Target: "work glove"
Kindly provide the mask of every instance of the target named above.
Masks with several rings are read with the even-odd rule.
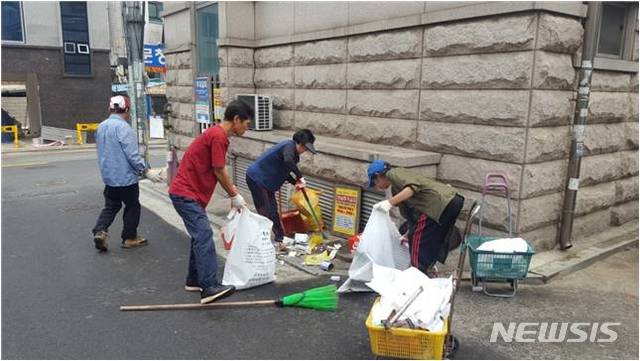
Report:
[[[305,188],[306,186],[306,182],[304,178],[305,177],[300,177],[297,181],[295,185],[296,190],[300,190]]]
[[[155,170],[151,169],[147,169],[145,172],[145,177],[154,183],[158,183],[163,181],[162,177],[160,176],[161,170],[162,169],[157,169]]]
[[[242,208],[247,206],[247,204],[243,197],[238,192],[235,196],[231,197],[231,204],[232,208],[242,209]]]
[[[374,204],[373,209],[376,210],[380,210],[387,213],[391,210],[392,206],[389,200],[385,200]]]

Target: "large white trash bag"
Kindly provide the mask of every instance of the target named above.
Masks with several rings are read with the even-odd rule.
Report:
[[[234,285],[238,290],[262,285],[274,281],[276,264],[275,249],[271,242],[272,221],[258,214],[253,213],[246,206],[240,213],[233,244],[226,261],[222,284],[227,285]]]
[[[361,292],[369,292],[372,290],[363,283],[370,282],[373,276],[372,269],[373,264],[403,270],[407,269],[410,265],[410,252],[407,244],[400,244],[401,235],[387,212],[379,210],[373,210],[366,225],[349,269],[349,278],[345,282],[337,291],[341,293],[352,291]]]

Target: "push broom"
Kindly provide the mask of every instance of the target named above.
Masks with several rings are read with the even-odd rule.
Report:
[[[327,285],[288,295],[276,300],[239,301],[233,302],[221,302],[205,304],[175,304],[153,305],[143,305],[121,306],[120,311],[142,311],[165,310],[181,310],[219,308],[248,307],[262,306],[297,307],[326,311],[335,311],[337,308],[338,298],[335,285]]]

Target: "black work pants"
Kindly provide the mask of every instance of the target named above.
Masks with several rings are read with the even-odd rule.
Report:
[[[132,185],[123,187],[113,187],[106,185],[103,192],[105,200],[105,205],[100,214],[93,230],[94,235],[100,231],[107,231],[113,222],[123,203],[125,206],[123,216],[123,229],[121,234],[122,240],[137,238],[137,228],[139,224],[141,209],[139,201],[139,189],[138,182]]]
[[[274,235],[274,242],[282,242],[284,237],[284,231],[281,224],[274,192],[270,191],[256,183],[252,178],[247,175],[246,178],[246,182],[251,193],[252,194],[253,202],[257,212],[261,215],[270,219],[273,223],[272,231]]]
[[[445,238],[450,228],[454,226],[457,218],[461,211],[465,199],[461,195],[456,195],[444,209],[438,223],[425,214],[421,214],[416,224],[409,225],[409,240],[411,259],[411,265],[425,272],[435,264],[443,246],[445,246]]]

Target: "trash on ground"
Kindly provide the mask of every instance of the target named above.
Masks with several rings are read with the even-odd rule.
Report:
[[[432,332],[438,332],[443,330],[445,321],[450,311],[450,300],[453,290],[452,277],[446,278],[430,278],[416,268],[411,267],[403,271],[373,264],[372,270],[373,276],[372,280],[365,284],[381,296],[380,302],[371,309],[374,325],[384,326],[384,322],[389,319],[392,313],[397,313],[402,310],[402,314],[398,316],[392,327],[413,327],[428,330]],[[421,286],[422,290],[416,297],[415,295]],[[413,295],[415,299],[409,302]]]
[[[500,253],[527,252],[528,250],[528,243],[524,239],[520,238],[502,238],[482,243],[477,249],[479,251],[490,251]]]
[[[295,244],[295,240],[292,238],[288,237],[284,237],[282,241],[282,244],[288,247],[293,246]]]
[[[308,234],[302,233],[295,233],[294,238],[294,243],[296,244],[300,244],[307,245],[308,243],[309,238]]]
[[[320,268],[325,271],[329,271],[333,270],[334,266],[332,262],[330,261],[324,261],[319,264]]]
[[[363,234],[358,234],[356,235],[350,236],[347,240],[350,253],[354,253],[356,250],[361,239],[361,235]]]
[[[308,249],[310,253],[314,253],[318,250],[315,249],[322,245],[323,245],[323,237],[321,233],[312,233],[310,237],[309,238],[308,245]]]
[[[336,255],[338,250],[334,250],[332,251],[327,250],[323,252],[322,253],[305,256],[304,260],[304,264],[307,265],[320,265],[322,262],[327,261],[331,261]]]

